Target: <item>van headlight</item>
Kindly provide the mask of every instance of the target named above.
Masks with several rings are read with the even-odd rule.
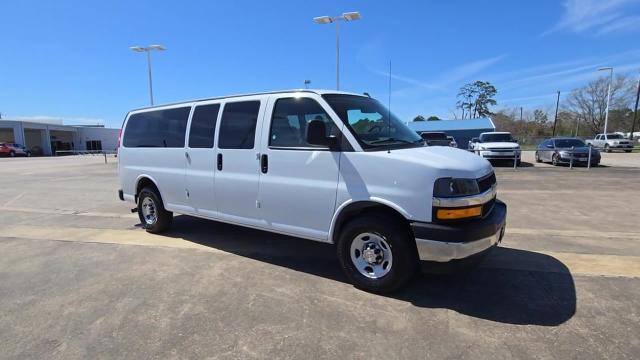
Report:
[[[434,197],[442,197],[442,198],[466,196],[479,194],[480,192],[477,180],[473,179],[451,178],[441,178],[436,180],[434,187]]]

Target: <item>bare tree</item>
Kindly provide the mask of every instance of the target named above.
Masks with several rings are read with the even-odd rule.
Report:
[[[597,133],[601,132],[604,126],[606,111],[607,96],[609,80],[606,76],[592,81],[583,87],[573,90],[568,97],[566,102],[568,110],[576,113],[593,133]],[[611,90],[610,111],[624,109],[628,107],[632,93],[630,83],[625,76],[619,75],[614,80],[611,85]]]

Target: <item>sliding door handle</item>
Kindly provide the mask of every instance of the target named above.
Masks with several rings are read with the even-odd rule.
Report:
[[[262,154],[260,163],[261,165],[261,172],[263,173],[267,173],[268,171],[268,155],[266,154]]]
[[[217,153],[217,168],[218,170],[222,170],[223,168],[223,156],[220,152],[218,155]]]

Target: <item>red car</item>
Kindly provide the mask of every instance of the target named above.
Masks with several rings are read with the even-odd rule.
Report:
[[[30,157],[32,152],[24,146],[20,144],[14,143],[0,143],[0,156],[8,156],[12,157],[19,156],[25,156]]]

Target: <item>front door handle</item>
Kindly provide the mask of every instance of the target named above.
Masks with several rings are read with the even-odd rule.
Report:
[[[191,162],[190,156],[188,152],[185,152],[185,157],[188,163],[192,163]]]
[[[218,170],[222,170],[223,166],[223,156],[220,152],[218,155],[217,153],[217,168]]]
[[[267,173],[268,171],[268,155],[266,154],[262,154],[260,163],[261,165],[261,172],[263,173]]]

